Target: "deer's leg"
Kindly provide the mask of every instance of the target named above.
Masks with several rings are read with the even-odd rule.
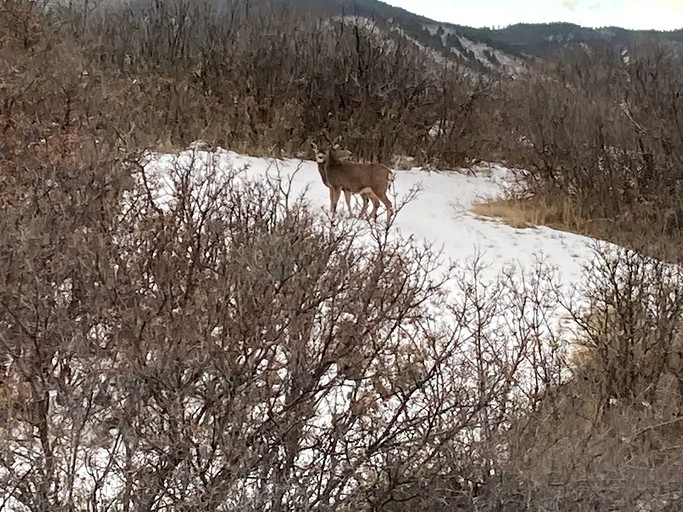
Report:
[[[386,208],[387,212],[387,218],[388,222],[390,220],[392,215],[393,215],[393,206],[390,200],[387,198],[386,193],[384,193],[379,196],[378,196]]]
[[[377,212],[379,205],[379,201],[376,195],[372,194],[374,195],[371,198],[373,205],[372,216],[373,220],[377,220]]]
[[[359,217],[362,218],[366,215],[366,212],[368,204],[368,198],[366,194],[361,194],[362,202],[362,207],[360,212]]]
[[[347,206],[348,214],[349,218],[350,217],[352,216],[351,197],[351,192],[347,190],[344,190],[345,201]]]
[[[361,194],[363,200],[363,204],[360,216],[364,217],[367,209],[368,203],[368,198],[370,198],[373,202],[374,205],[376,201],[376,196],[373,191],[371,187],[366,187],[361,189],[359,193]]]
[[[331,204],[330,206],[331,212],[333,216],[336,214],[336,210],[338,201],[341,194],[341,189],[339,188],[334,187],[330,187],[330,196]]]

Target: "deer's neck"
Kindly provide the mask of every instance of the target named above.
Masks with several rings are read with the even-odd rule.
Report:
[[[323,183],[327,186],[329,186],[329,182],[327,178],[326,163],[318,163],[317,165],[319,173],[322,179]]]
[[[324,165],[325,169],[324,170],[326,176],[333,175],[333,176],[337,174],[339,169],[341,165],[341,161],[329,150],[326,161]]]

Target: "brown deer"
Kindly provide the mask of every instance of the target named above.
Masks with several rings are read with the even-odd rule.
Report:
[[[336,213],[336,207],[342,190],[344,191],[348,207],[350,212],[350,193],[362,194],[363,204],[360,215],[363,216],[367,210],[368,198],[373,202],[372,216],[376,219],[378,206],[380,201],[384,204],[387,210],[387,219],[390,219],[393,213],[393,206],[386,194],[392,178],[390,169],[382,164],[366,164],[341,160],[340,156],[343,152],[336,144],[325,152],[320,151],[315,143],[311,143],[316,155],[316,160],[323,182],[330,190],[330,209],[333,215]]]
[[[319,173],[324,185],[330,188],[330,185],[327,179],[324,167],[324,158],[318,158],[319,153],[317,145],[313,142],[311,144],[314,150]],[[337,144],[334,148],[337,153],[337,159],[342,160],[348,159],[351,155],[351,152],[347,150],[340,150]],[[344,194],[349,216],[352,214],[351,203],[351,191],[343,189]],[[365,195],[362,195],[364,203],[367,203],[367,199]]]

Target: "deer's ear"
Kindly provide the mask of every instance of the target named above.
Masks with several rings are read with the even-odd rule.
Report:
[[[335,143],[333,146],[333,149],[338,150],[342,147],[340,145],[339,143]]]
[[[312,141],[311,144],[312,148],[316,151],[318,150],[318,147],[316,143]]]

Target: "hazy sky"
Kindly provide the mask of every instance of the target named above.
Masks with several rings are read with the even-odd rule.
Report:
[[[494,0],[384,0],[385,2],[428,17],[436,20],[474,27],[507,25],[522,22],[535,23],[563,21],[591,27],[612,26],[620,26],[625,28],[670,30],[683,28],[683,0]]]

